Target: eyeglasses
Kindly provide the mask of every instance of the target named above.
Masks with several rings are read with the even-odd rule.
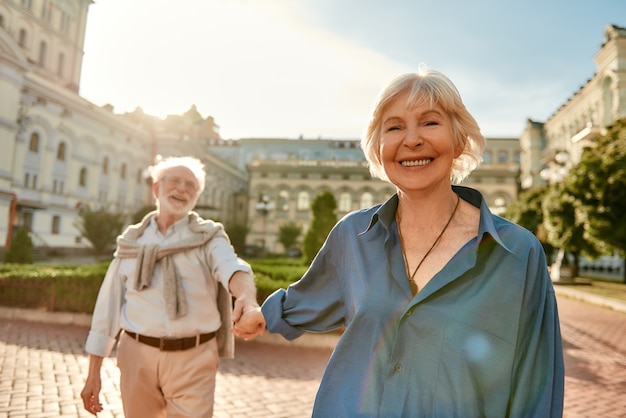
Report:
[[[177,188],[181,185],[184,185],[185,190],[189,192],[194,193],[198,190],[198,186],[195,182],[190,180],[186,180],[182,178],[173,176],[164,176],[161,180],[165,182],[168,186]]]

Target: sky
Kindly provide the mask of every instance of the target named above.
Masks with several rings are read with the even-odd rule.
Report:
[[[213,116],[223,139],[258,138],[293,138],[358,139],[365,128],[375,99],[383,87],[400,74],[418,71],[419,64],[444,72],[455,84],[486,137],[520,137],[528,119],[544,122],[594,75],[597,68],[593,59],[603,43],[607,24],[626,27],[626,0],[206,0],[97,0],[89,7],[79,94],[96,105],[112,104],[115,113],[131,112],[138,107],[159,118],[184,113],[194,105],[203,117]]]

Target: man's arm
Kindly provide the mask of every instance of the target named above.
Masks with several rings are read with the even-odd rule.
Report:
[[[236,271],[231,277],[229,281],[229,288],[230,292],[235,298],[235,302],[232,319],[235,325],[233,332],[238,336],[247,340],[255,337],[260,334],[262,335],[265,328],[265,321],[260,311],[260,307],[256,298],[256,289],[252,275],[245,271]]]

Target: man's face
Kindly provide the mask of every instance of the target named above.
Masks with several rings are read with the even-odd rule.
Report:
[[[169,216],[174,216],[177,218],[181,218],[194,208],[199,195],[198,193],[199,185],[193,173],[187,167],[174,167],[165,171],[163,177],[153,184],[153,191],[158,203],[159,211],[162,215]]]

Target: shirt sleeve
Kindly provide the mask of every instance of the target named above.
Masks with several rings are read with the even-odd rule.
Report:
[[[225,289],[229,289],[229,281],[233,274],[238,271],[243,271],[252,274],[252,270],[249,264],[242,259],[238,257],[226,234],[222,231],[210,240],[208,246],[208,263],[211,268],[211,275],[221,282]]]
[[[547,268],[545,256],[539,242],[530,254],[526,291],[520,325],[520,330],[513,371],[513,383],[509,417],[562,417],[564,392],[564,365],[561,335],[555,294]]]
[[[125,289],[124,280],[119,276],[120,259],[116,258],[110,264],[98,294],[92,318],[91,327],[86,342],[85,349],[87,353],[104,357],[108,356],[111,352],[115,344],[117,336],[120,330],[121,311],[124,298]]]
[[[262,306],[262,310],[269,331],[283,335],[287,340],[292,340],[302,335],[305,331],[316,332],[326,332],[338,328],[345,323],[345,307],[341,282],[341,274],[334,259],[341,247],[339,240],[339,234],[333,229],[307,271],[300,280],[292,284],[286,289],[280,289],[276,291],[266,299]]]

